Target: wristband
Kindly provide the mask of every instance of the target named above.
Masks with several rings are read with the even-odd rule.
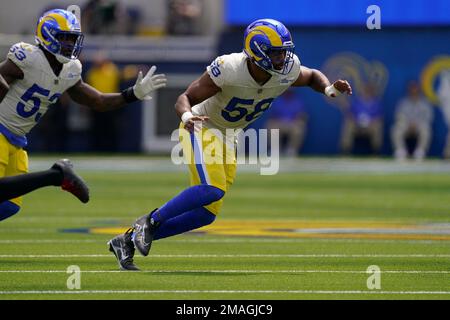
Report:
[[[188,112],[184,112],[181,117],[181,119],[184,124],[190,119],[194,116],[193,115],[191,112],[187,111]]]
[[[135,102],[141,100],[137,98],[134,92],[133,87],[129,87],[121,92],[121,94],[124,99],[127,103],[130,103]]]
[[[335,94],[333,95],[338,96],[340,93],[334,86],[332,83],[331,85],[326,87],[324,91],[324,92],[328,97],[332,97],[332,94]]]

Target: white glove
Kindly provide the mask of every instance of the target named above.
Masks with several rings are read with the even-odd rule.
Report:
[[[153,91],[166,86],[167,79],[164,74],[159,74],[153,75],[157,67],[153,65],[144,78],[141,70],[139,72],[136,83],[133,87],[133,91],[136,97],[141,100],[151,100],[151,94]]]

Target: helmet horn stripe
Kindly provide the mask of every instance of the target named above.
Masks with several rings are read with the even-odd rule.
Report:
[[[254,36],[258,34],[265,34],[261,31],[257,30],[252,30],[248,35],[246,39],[245,40],[245,47],[250,54],[254,59],[258,61],[258,60],[262,59],[262,58],[255,55],[251,49],[250,44],[251,41]]]
[[[258,26],[254,28],[254,31],[260,31],[264,33],[269,39],[273,47],[281,47],[283,44],[281,39],[277,32],[271,28],[267,26]]]
[[[55,19],[59,26],[61,31],[71,31],[71,29],[68,23],[68,20],[63,16],[57,13],[52,13],[47,16]]]

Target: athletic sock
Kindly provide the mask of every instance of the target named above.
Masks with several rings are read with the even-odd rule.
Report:
[[[10,217],[15,214],[20,210],[20,206],[12,202],[8,201],[5,201],[0,203],[0,221],[4,220]]]
[[[63,176],[61,171],[57,169],[50,169],[45,171],[16,175],[17,176],[5,177],[0,179],[0,202],[12,199],[30,192],[42,187],[49,186],[60,186],[62,182]]]
[[[224,196],[225,192],[222,190],[216,187],[208,185],[198,185],[187,188],[160,208],[152,215],[152,217],[156,223],[166,221],[183,213],[202,207],[219,200]]]
[[[202,207],[186,212],[168,220],[161,223],[161,224],[156,231],[154,238],[156,240],[172,236],[179,234],[202,227],[211,223],[215,220],[216,216],[208,210]]]

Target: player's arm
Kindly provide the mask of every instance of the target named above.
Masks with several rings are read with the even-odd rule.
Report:
[[[178,116],[183,122],[187,130],[192,131],[194,127],[194,123],[197,121],[204,121],[208,120],[208,116],[193,116],[191,112],[191,107],[198,104],[211,97],[218,93],[221,89],[212,80],[206,71],[201,77],[193,81],[189,86],[186,91],[179,96],[176,102],[175,106],[176,112]]]
[[[0,103],[4,98],[9,90],[9,84],[19,79],[23,79],[24,75],[22,70],[14,63],[11,60],[7,59],[0,63]]]
[[[301,65],[301,71],[298,79],[294,82],[292,86],[299,87],[304,86],[308,86],[317,91],[326,94],[327,96],[334,97],[341,93],[346,93],[350,95],[352,94],[352,89],[348,81],[340,79],[331,84],[327,77],[320,71],[315,69],[311,69]]]
[[[78,103],[89,107],[96,111],[103,112],[117,109],[123,107],[127,103],[125,99],[121,93],[103,93],[86,83],[80,80],[75,85],[68,89],[68,93],[72,100]]]
[[[96,111],[103,112],[117,109],[135,101],[151,99],[151,93],[156,90],[166,85],[166,78],[164,74],[160,74],[152,75],[156,69],[154,65],[143,79],[142,72],[139,72],[138,78],[135,85],[119,93],[103,93],[81,80],[71,87],[68,91],[69,96],[77,103],[90,107]]]

